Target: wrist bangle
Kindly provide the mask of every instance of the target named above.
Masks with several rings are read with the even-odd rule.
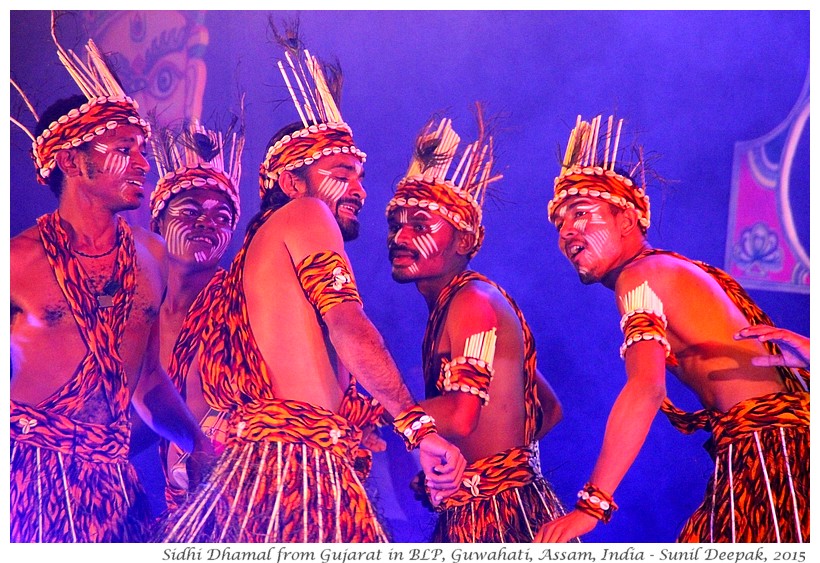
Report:
[[[429,415],[417,404],[412,407],[402,412],[394,419],[393,424],[394,429],[405,441],[408,451],[415,449],[423,438],[429,434],[436,433],[436,428],[434,419]]]
[[[578,499],[576,503],[575,508],[606,523],[610,522],[613,512],[619,508],[611,496],[600,489],[591,483],[587,483],[577,495]]]

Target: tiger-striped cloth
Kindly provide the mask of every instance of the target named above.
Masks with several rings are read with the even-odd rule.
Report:
[[[337,413],[347,419],[349,423],[362,429],[371,427],[374,431],[385,424],[384,417],[386,412],[383,406],[375,399],[366,394],[360,392],[357,386],[355,377],[351,375],[348,387],[343,397]],[[373,454],[368,448],[358,447],[354,454],[354,468],[360,479],[364,481],[371,474],[373,463]]]
[[[46,255],[88,350],[73,378],[51,396],[34,407],[11,401],[10,538],[17,542],[142,542],[150,517],[149,507],[135,471],[127,459],[130,430],[129,411],[130,396],[119,350],[136,287],[134,242],[128,224],[120,218],[117,227],[119,246],[113,278],[120,286],[110,307],[99,307],[79,263],[70,252],[70,238],[60,223],[57,211],[38,218],[40,235]],[[111,414],[111,424],[89,423],[83,408],[92,398],[103,396]]]
[[[222,309],[214,306],[222,294],[222,288],[227,272],[220,268],[196,297],[189,308],[180,330],[172,352],[168,370],[169,377],[182,397],[186,398],[187,378],[192,363],[204,345],[203,336],[206,325],[216,322]],[[171,447],[167,440],[161,438],[159,448],[161,462],[166,481],[165,497],[168,510],[174,510],[184,502],[187,496],[187,489],[181,488],[174,483],[168,473],[167,455],[179,454],[179,450]],[[200,423],[200,426],[211,439],[217,452],[221,451],[222,445],[217,438],[221,435],[219,424],[222,419],[216,409],[212,409]],[[211,425],[215,420],[218,425]]]
[[[704,501],[690,518],[679,535],[678,542],[798,542],[809,542],[809,495],[810,483],[809,460],[809,393],[776,393],[740,402],[724,413],[717,411],[699,411],[699,422],[693,425],[691,420],[677,421],[676,428],[691,432],[701,427],[712,432],[709,448],[715,463],[714,472],[708,484]]]
[[[157,539],[164,542],[347,542],[386,542],[387,538],[352,464],[361,438],[361,431],[339,415],[305,402],[275,399],[247,404],[232,417],[227,445],[207,482],[191,495],[188,501],[164,523]]]
[[[809,538],[809,392],[810,374],[809,370],[777,367],[787,392],[744,400],[724,413],[710,409],[689,413],[674,406],[669,399],[665,399],[661,409],[677,429],[687,434],[699,429],[712,432],[712,436],[705,446],[716,463],[703,503],[690,518],[678,538],[680,542],[806,542]],[[649,249],[637,257],[662,254],[695,264],[713,277],[751,324],[773,324],[771,320],[732,277],[715,267],[666,250]],[[767,342],[763,344],[771,354],[780,354],[777,344]],[[678,362],[672,353],[666,360],[672,367]]]
[[[440,365],[436,363],[436,341],[441,330],[451,300],[464,285],[475,280],[494,286],[507,299],[520,321],[524,339],[524,402],[526,417],[522,444],[527,444],[498,453],[468,465],[460,489],[443,503],[439,510],[444,510],[437,521],[433,542],[530,542],[541,525],[564,514],[563,506],[541,474],[537,443],[533,440],[540,423],[541,410],[535,387],[536,353],[533,335],[519,307],[501,287],[477,272],[467,270],[454,277],[440,293],[428,320],[423,343],[423,358],[427,398],[441,394],[437,387]]]
[[[515,447],[469,464],[465,470],[461,488],[441,504],[432,540],[439,543],[514,542],[531,542],[541,525],[564,515],[564,508],[550,485],[541,474],[537,444],[530,447]]]
[[[442,289],[428,318],[422,346],[422,363],[424,371],[426,398],[437,396],[441,393],[437,388],[440,372],[441,364],[437,362],[436,341],[442,328],[450,302],[461,288],[471,281],[481,281],[494,287],[505,297],[516,314],[521,324],[524,341],[524,362],[523,369],[525,376],[524,395],[525,415],[525,427],[521,445],[531,443],[541,423],[541,410],[535,387],[537,358],[534,338],[521,310],[503,288],[482,274],[469,270],[465,270],[457,275]]]

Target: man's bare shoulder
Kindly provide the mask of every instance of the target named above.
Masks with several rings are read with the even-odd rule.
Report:
[[[159,261],[164,261],[167,257],[167,253],[165,240],[158,234],[143,227],[139,226],[131,226],[132,231],[136,245],[146,248],[155,259]]]
[[[335,219],[327,204],[320,199],[315,197],[302,197],[293,200],[278,211],[273,215],[281,214],[280,218],[285,220],[302,222],[311,224],[315,222],[320,223],[335,224]]]
[[[451,322],[467,322],[481,320],[492,322],[496,319],[511,314],[511,309],[508,302],[495,286],[480,280],[471,280],[459,289],[449,305],[448,318]]]
[[[631,263],[625,267],[620,275],[616,284],[616,293],[628,291],[647,281],[651,287],[674,287],[687,283],[693,283],[709,276],[697,266],[688,261],[665,254],[654,254]]]
[[[34,262],[46,259],[45,255],[37,226],[32,226],[12,238],[10,242],[10,266],[13,273],[16,269],[27,268]]]

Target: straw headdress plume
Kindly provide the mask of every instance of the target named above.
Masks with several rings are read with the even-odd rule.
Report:
[[[616,172],[616,162],[618,155],[623,119],[618,120],[616,127],[613,116],[609,116],[605,133],[601,133],[601,114],[589,121],[583,121],[579,115],[569,137],[560,173],[554,180],[554,196],[548,205],[549,220],[554,220],[554,214],[562,201],[571,196],[580,196],[600,198],[623,208],[633,209],[637,212],[641,228],[645,231],[650,226],[650,211],[649,198],[646,193],[645,170],[643,152],[639,150],[637,162],[630,172],[629,177],[639,174],[640,186],[636,186],[631,178]]]
[[[52,122],[37,138],[17,120],[11,119],[33,139],[32,152],[37,172],[37,180],[44,185],[56,164],[56,155],[58,151],[76,147],[120,125],[134,125],[142,128],[146,137],[150,137],[150,125],[138,114],[138,103],[125,93],[93,40],[89,39],[85,47],[86,61],[71,50],[64,49],[57,40],[55,15],[52,11],[51,34],[57,50],[58,57],[88,101]],[[17,84],[11,80],[34,116],[39,121],[33,107]]]
[[[158,217],[172,197],[185,190],[199,188],[220,192],[229,197],[234,210],[233,228],[237,225],[240,212],[239,185],[241,177],[241,158],[245,143],[244,120],[244,94],[240,101],[240,116],[234,115],[226,130],[209,129],[200,124],[196,119],[185,122],[177,131],[173,127],[159,128],[151,143],[160,178],[150,198],[152,230],[158,232]]]
[[[343,120],[338,105],[342,76],[338,65],[327,67],[333,70],[328,73],[318,59],[305,49],[298,34],[298,23],[292,24],[280,33],[271,19],[270,24],[274,37],[284,50],[285,61],[278,61],[277,65],[301,123],[302,128],[277,140],[268,150],[260,169],[260,196],[264,197],[265,191],[275,187],[277,179],[283,170],[290,170],[309,165],[323,156],[334,154],[352,154],[364,162],[366,155],[354,145],[350,127]]]
[[[487,131],[481,107],[477,104],[476,116],[478,128],[477,139],[465,147],[457,159],[458,150],[461,139],[452,127],[452,119],[445,118],[429,121],[416,139],[413,156],[407,172],[398,185],[395,194],[388,204],[386,212],[391,213],[396,207],[416,207],[425,208],[440,215],[453,225],[456,229],[476,234],[472,255],[479,250],[483,239],[482,210],[488,185],[503,176],[493,173],[494,156],[494,141]]]

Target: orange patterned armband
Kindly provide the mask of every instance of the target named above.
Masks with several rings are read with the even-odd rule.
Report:
[[[653,311],[641,310],[636,310],[628,313],[623,316],[621,322],[621,328],[624,334],[624,342],[620,348],[620,356],[623,359],[628,348],[635,343],[644,340],[655,340],[665,347],[667,358],[671,352],[671,348],[666,337],[666,333],[667,321],[665,315],[660,315]]]
[[[423,410],[421,406],[415,405],[396,416],[393,422],[394,429],[405,441],[408,451],[411,451],[416,448],[421,440],[428,435],[437,432],[434,419]]]
[[[489,388],[494,372],[492,366],[483,360],[470,357],[461,356],[449,362],[442,358],[442,368],[437,384],[437,389],[442,392],[449,391],[459,391],[476,395],[480,398],[482,406],[486,405],[489,401]]]
[[[587,483],[577,495],[578,499],[576,503],[575,508],[580,511],[592,516],[606,523],[610,522],[613,512],[619,508],[614,502],[612,496],[606,493],[591,483]]]
[[[353,301],[361,304],[361,300],[351,272],[344,258],[335,251],[322,251],[305,257],[297,266],[297,275],[309,302],[323,315],[333,307],[344,302]]]

